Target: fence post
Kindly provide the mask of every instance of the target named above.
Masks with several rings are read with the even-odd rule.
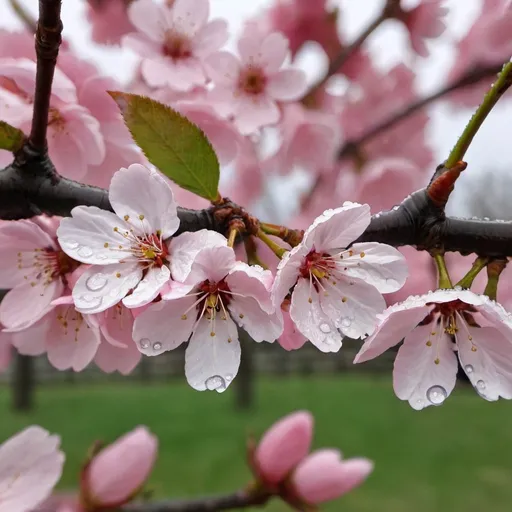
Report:
[[[235,408],[241,410],[250,409],[254,404],[255,389],[254,382],[255,373],[254,372],[254,366],[252,346],[253,341],[245,331],[239,329],[239,338],[242,352],[240,365],[238,373],[234,383],[235,391]]]
[[[34,405],[35,375],[34,358],[16,353],[15,360],[15,365],[11,377],[11,406],[16,411],[27,411],[32,409]]]

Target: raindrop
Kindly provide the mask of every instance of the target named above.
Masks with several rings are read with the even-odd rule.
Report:
[[[86,309],[90,309],[98,307],[102,302],[102,297],[95,296],[93,295],[87,294],[79,297],[79,302],[83,302],[80,306],[81,308]]]
[[[341,321],[341,325],[344,327],[350,327],[352,322],[351,321],[349,318],[345,318]]]
[[[486,387],[486,385],[484,381],[483,380],[479,380],[478,382],[477,380],[477,388],[480,390],[484,390]]]
[[[220,393],[221,392],[225,391],[227,387],[225,379],[219,375],[214,375],[216,376],[209,377],[205,382],[206,388],[211,391],[216,391]]]
[[[88,278],[86,282],[86,286],[89,290],[94,291],[98,291],[104,288],[106,285],[108,281],[106,277],[103,274],[99,273],[95,274]]]
[[[150,340],[146,338],[142,338],[139,343],[141,348],[143,349],[147,349],[150,345]]]
[[[72,249],[76,249],[79,245],[80,244],[76,241],[72,239],[67,239],[69,240],[65,240],[61,241],[61,244],[65,245],[67,248]]]
[[[92,256],[94,251],[89,247],[85,246],[83,246],[78,249],[78,256],[80,256],[86,258]]]
[[[462,291],[463,290],[462,286],[458,285],[456,285],[455,287],[454,285],[454,290],[458,291]]]
[[[430,403],[434,405],[440,405],[444,402],[447,397],[447,392],[442,386],[436,385],[431,387],[427,391],[426,396]]]
[[[156,351],[157,351],[161,350],[162,346],[162,343],[158,342],[154,342],[152,348]]]
[[[330,333],[331,331],[331,329],[329,325],[325,323],[324,323],[320,325],[320,330],[324,333]]]
[[[228,382],[232,381],[233,377],[233,375],[231,374],[227,374],[225,378],[227,382]]]
[[[474,369],[472,365],[466,365],[464,368],[466,373],[468,374],[473,373]]]

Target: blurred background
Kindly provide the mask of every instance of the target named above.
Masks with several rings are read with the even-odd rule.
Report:
[[[315,446],[338,446],[347,457],[361,455],[375,460],[376,469],[365,486],[324,509],[335,511],[445,512],[509,511],[512,501],[512,465],[509,448],[512,444],[512,410],[507,402],[486,403],[463,381],[444,405],[417,412],[394,396],[390,377],[394,352],[360,367],[351,364],[359,345],[347,342],[339,355],[322,354],[309,344],[294,353],[285,352],[278,344],[257,346],[245,341],[241,371],[230,390],[220,396],[196,392],[187,386],[183,374],[183,350],[179,350],[154,358],[144,358],[130,376],[107,375],[92,367],[80,373],[55,371],[44,357],[32,359],[20,355],[0,378],[0,440],[33,422],[61,435],[67,458],[65,474],[59,488],[68,490],[77,484],[77,474],[89,446],[97,439],[109,441],[140,424],[145,424],[160,438],[160,459],[149,483],[155,497],[181,497],[234,490],[246,484],[251,476],[245,464],[245,441],[249,433],[260,435],[266,427],[284,414],[297,409],[309,409],[316,417]],[[503,102],[489,117],[466,156],[469,165],[448,205],[450,215],[512,219],[510,125],[512,102]],[[365,46],[383,72],[401,61],[415,68],[418,95],[427,95],[441,86],[457,58],[453,42],[462,38],[480,13],[481,0],[446,0],[448,29],[442,37],[427,44],[431,53],[428,59],[415,58],[407,47],[405,29],[396,22],[388,22],[369,38]],[[106,48],[90,41],[90,26],[85,20],[85,1],[63,0],[64,34],[81,57],[92,59],[102,71],[126,83],[132,76],[136,61],[135,55],[118,48]],[[427,138],[438,163],[445,158],[474,109],[457,108],[441,100],[429,107]],[[330,3],[341,6],[340,29],[349,41],[356,37],[383,5],[383,0],[338,0]],[[227,18],[233,35],[240,33],[243,21],[271,4],[269,0],[211,0],[212,15]],[[328,60],[319,47],[311,44],[300,53],[296,61],[307,73],[312,84],[327,70]],[[13,30],[21,26],[6,0],[0,0],[0,28]],[[267,198],[282,213],[284,203],[295,199],[285,196],[286,201]],[[286,510],[283,505],[271,503],[267,510]],[[35,2],[26,2],[27,9],[36,14]]]

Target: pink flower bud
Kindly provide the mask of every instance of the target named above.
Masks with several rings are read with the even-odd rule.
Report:
[[[156,458],[158,441],[145,427],[139,427],[126,434],[104,449],[94,458],[86,469],[84,494],[87,501],[97,506],[119,506],[129,501],[135,492],[140,489],[147,479],[153,467]]]
[[[309,412],[298,411],[283,418],[270,427],[264,435],[255,451],[255,460],[257,468],[263,478],[270,483],[277,483],[284,479],[289,472],[305,457],[309,451],[313,432],[313,417]]]
[[[358,458],[342,461],[340,451],[329,449],[316,451],[307,457],[304,461],[299,464],[292,477],[292,484],[295,492],[299,498],[310,504],[317,504],[335,499],[345,494],[362,483],[373,469],[373,463],[366,459]]]

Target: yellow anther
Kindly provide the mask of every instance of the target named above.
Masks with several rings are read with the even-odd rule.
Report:
[[[186,320],[187,319],[187,315],[185,314],[184,313],[181,317],[182,320]]]
[[[327,275],[325,271],[322,271],[316,268],[312,268],[310,272],[318,278],[321,279],[325,277]]]
[[[342,297],[342,299],[341,299],[343,303],[347,302],[348,298],[347,300],[347,297]]]
[[[116,275],[117,278],[120,278],[121,277],[121,273],[117,272]]]
[[[104,245],[105,248],[108,248],[109,245],[108,242],[105,242]]]
[[[426,342],[426,346],[431,347],[432,346],[432,342],[430,340]]]
[[[142,220],[140,221],[144,220],[145,216],[142,214],[139,215],[139,220]]]
[[[365,252],[361,252],[360,255],[361,258],[364,258],[365,256]]]
[[[437,357],[434,361],[434,362],[437,366],[440,362],[440,359],[438,358]]]
[[[124,220],[127,221],[129,220],[129,215],[124,215]]]
[[[242,314],[239,314],[239,317],[240,319],[244,318],[244,314],[240,313]]]

